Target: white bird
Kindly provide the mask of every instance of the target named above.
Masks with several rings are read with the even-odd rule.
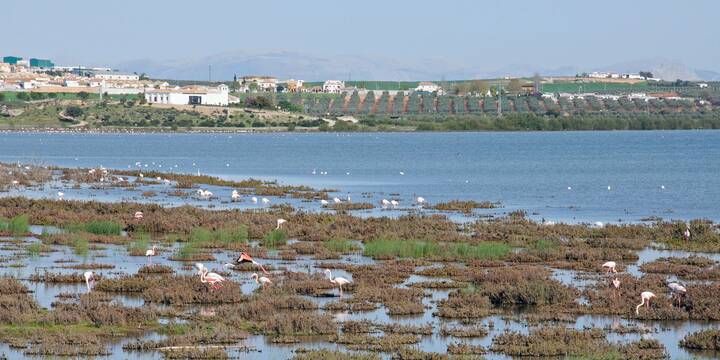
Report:
[[[313,174],[311,175],[316,175],[316,171],[314,168],[311,173]]]
[[[620,287],[621,281],[619,279],[615,278],[612,280],[612,284],[615,289],[618,289]]]
[[[263,204],[269,204],[270,202],[270,200],[266,198],[262,198],[261,200]]]
[[[342,202],[338,197],[334,197],[336,198],[333,198],[334,203],[338,204]]]
[[[19,181],[15,180],[13,180],[12,183],[12,185],[17,186],[19,183]]]
[[[320,200],[321,205],[325,206],[329,204],[329,202],[327,200],[323,199]]]
[[[198,196],[202,199],[210,199],[213,195],[213,193],[208,190],[200,189],[198,189],[197,192]]]
[[[611,272],[616,273],[616,262],[612,261],[605,262],[607,263],[602,264],[602,268],[607,269],[606,274]]]
[[[287,222],[287,220],[280,218],[278,220],[277,218],[277,223],[276,230],[280,229],[283,224]]]
[[[398,204],[399,206],[399,201],[393,199],[393,200],[390,201],[390,202],[393,207],[393,208],[397,208]]]
[[[266,286],[272,285],[272,281],[268,278],[263,276],[260,276],[256,273],[254,273],[250,276],[255,280],[256,284],[257,284],[261,285],[262,290],[263,288],[264,290]]]
[[[666,188],[664,187],[666,186],[662,185],[659,187],[664,190]]]
[[[604,223],[599,221],[593,223],[594,226],[600,228],[604,227]]]
[[[639,308],[643,306],[644,305],[649,308],[650,304],[650,300],[656,296],[654,293],[647,291],[641,293],[641,302],[640,304],[636,306],[636,315],[639,315]]]
[[[257,204],[258,200],[257,197],[252,197],[251,199],[252,203]]]
[[[391,204],[391,202],[386,199],[382,199],[381,202],[381,203],[384,209],[385,208]]]
[[[681,306],[682,304],[682,300],[685,296],[687,292],[687,289],[683,286],[678,283],[674,282],[672,282],[668,284],[668,288],[670,289],[672,298],[674,303],[676,299],[678,301],[678,305]]]
[[[402,171],[400,171],[399,173],[400,175],[404,175],[406,174]]]
[[[241,196],[240,195],[237,190],[233,190],[231,196],[231,201],[234,202],[240,201]]]
[[[607,186],[607,190],[611,190],[611,186]]]
[[[424,197],[419,196],[416,200],[418,204],[422,207],[426,202],[426,199]]]
[[[151,249],[146,250],[145,256],[148,257],[152,257],[156,255],[156,245],[153,245]]]
[[[327,269],[324,271],[330,282],[338,286],[339,288],[340,297],[344,296],[343,295],[343,290],[341,286],[346,285],[351,283],[351,281],[342,277],[332,277],[331,270]]]
[[[88,292],[90,292],[94,286],[95,282],[95,276],[93,272],[91,271],[87,271],[84,273],[84,277],[86,284]]]
[[[165,185],[169,185],[171,184],[171,180],[167,179],[165,179],[163,180]]]
[[[134,214],[134,219],[139,220],[143,219],[144,215],[142,211],[136,211]]]
[[[211,290],[216,290],[222,287],[222,282],[227,280],[217,273],[209,272],[209,270],[203,266],[202,270],[200,270],[200,279],[202,283],[209,283]]]
[[[568,185],[567,190],[572,190],[572,188],[573,187],[569,186]]]
[[[59,200],[63,200],[64,194],[65,196],[64,192],[58,191],[57,194]]]

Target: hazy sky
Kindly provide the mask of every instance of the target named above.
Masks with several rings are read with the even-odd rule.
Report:
[[[87,63],[99,64],[146,58],[162,61],[202,57],[235,50],[257,51],[290,50],[319,55],[352,54],[389,57],[400,60],[437,59],[461,65],[496,67],[509,63],[532,63],[543,67],[576,66],[601,66],[620,62],[661,57],[682,62],[691,67],[720,71],[720,27],[717,23],[720,15],[720,0],[610,0],[596,1],[566,0],[464,1],[390,0],[349,2],[336,0],[188,1],[129,0],[108,2],[104,1],[4,0],[0,9],[4,31],[0,46],[0,54],[53,58],[58,64]]]

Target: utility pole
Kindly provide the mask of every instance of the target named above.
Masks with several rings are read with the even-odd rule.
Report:
[[[502,115],[502,86],[500,83],[498,86],[498,102],[497,113],[498,117],[501,117]]]
[[[208,77],[208,82],[209,82],[213,81],[211,79],[211,65],[208,65],[208,69],[209,73],[208,72],[209,79]]]

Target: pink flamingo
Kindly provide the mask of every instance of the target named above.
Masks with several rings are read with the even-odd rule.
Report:
[[[90,292],[94,286],[95,284],[95,276],[93,272],[91,271],[87,271],[84,273],[84,277],[86,284],[88,292]]]
[[[142,220],[144,216],[143,212],[141,211],[136,211],[134,214],[134,219],[137,220]]]
[[[684,232],[683,233],[685,240],[688,241],[690,240],[691,235],[689,227],[690,226],[686,226],[686,228]]]
[[[227,280],[217,273],[209,272],[209,270],[203,266],[201,270],[200,277],[201,282],[209,284],[211,290],[217,290],[222,288],[222,282]]]
[[[263,276],[261,277],[256,273],[254,273],[250,276],[255,280],[256,284],[262,285],[261,286],[262,290],[263,288],[264,290],[266,286],[272,285],[272,281],[268,278]]]
[[[602,265],[602,268],[607,269],[606,274],[610,273],[611,272],[615,273],[617,272],[616,267],[616,263],[613,261],[608,261]]]
[[[649,308],[650,304],[650,300],[656,296],[654,293],[647,291],[641,293],[641,303],[636,306],[636,315],[639,315],[639,308],[645,305],[645,307]]]
[[[253,259],[251,256],[244,252],[241,252],[239,256],[236,260],[236,263],[240,264],[243,263],[248,262],[260,268],[263,272],[264,273],[269,275],[269,274],[261,264]]]
[[[672,282],[668,284],[669,289],[670,287],[671,295],[673,300],[673,304],[674,304],[676,299],[678,302],[678,306],[682,306],[682,301],[684,297],[685,297],[687,293],[687,289],[683,286],[678,283],[674,282]]]
[[[330,281],[332,283],[338,286],[339,288],[339,293],[341,298],[343,295],[343,290],[341,286],[346,285],[351,283],[351,281],[342,277],[332,277],[331,270],[326,268],[325,273],[326,275]]]
[[[287,220],[280,218],[278,220],[277,218],[277,223],[276,230],[279,230],[282,226],[283,224],[287,223]]]

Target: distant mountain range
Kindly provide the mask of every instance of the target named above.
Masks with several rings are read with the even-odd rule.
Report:
[[[581,72],[606,71],[636,73],[640,71],[650,71],[657,77],[667,80],[720,80],[720,73],[709,70],[691,69],[679,62],[665,59],[652,59],[619,63],[604,67],[586,68],[571,66],[552,68],[537,67],[530,64],[509,64],[500,68],[469,67],[442,60],[422,59],[409,62],[373,56],[359,55],[321,56],[289,51],[280,50],[264,52],[235,51],[198,58],[164,62],[148,59],[141,59],[113,64],[117,69],[147,74],[153,78],[193,80],[207,80],[211,76],[213,80],[225,81],[232,79],[234,75],[273,75],[281,79],[294,78],[309,81],[319,81],[329,79],[352,80],[393,80],[400,81],[469,79],[532,76],[535,72],[545,76],[573,76]]]

